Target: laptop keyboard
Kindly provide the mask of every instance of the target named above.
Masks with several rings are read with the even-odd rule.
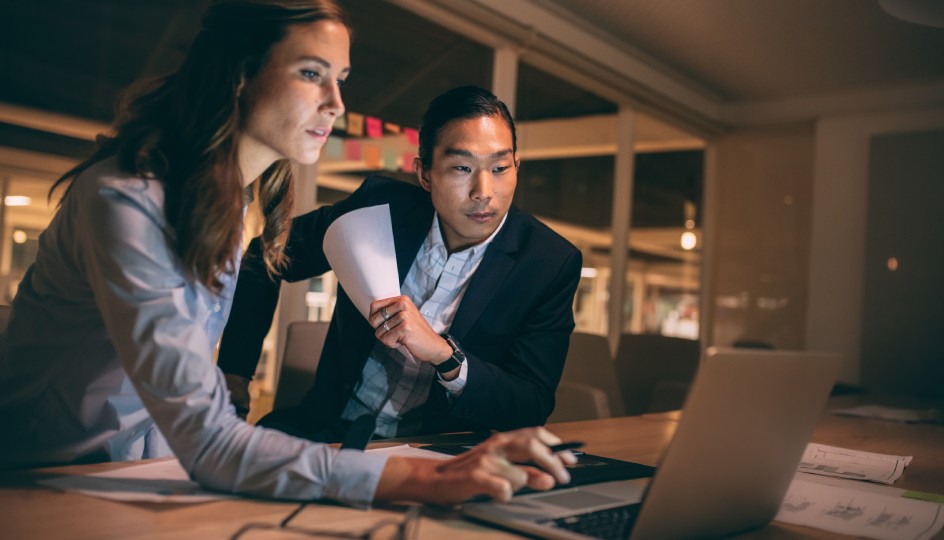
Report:
[[[604,509],[562,518],[545,520],[538,523],[566,530],[572,532],[600,539],[626,539],[629,535],[641,505],[637,503],[628,505]]]

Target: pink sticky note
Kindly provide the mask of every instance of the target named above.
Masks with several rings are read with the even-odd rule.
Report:
[[[362,150],[360,142],[356,140],[352,140],[348,139],[345,143],[346,156],[348,160],[353,161],[359,161],[362,156]]]
[[[413,172],[413,160],[416,154],[412,152],[406,152],[402,154],[402,158],[401,171],[409,173]]]
[[[366,119],[366,128],[367,136],[371,138],[380,138],[382,135],[382,121],[378,118],[367,116]]]
[[[411,128],[403,128],[402,132],[406,137],[409,142],[413,145],[417,145],[419,141],[418,138],[418,130]]]

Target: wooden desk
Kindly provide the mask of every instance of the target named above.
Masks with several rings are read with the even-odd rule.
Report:
[[[37,486],[34,482],[44,475],[89,472],[125,467],[126,463],[66,467],[1,475],[0,480],[0,537],[11,540],[30,539],[98,539],[111,538],[134,539],[171,538],[228,539],[244,524],[251,522],[276,524],[297,508],[297,504],[241,499],[192,505],[171,505],[116,502]],[[944,425],[912,425],[825,415],[815,432],[813,442],[891,454],[914,455],[914,460],[894,486],[944,494]],[[586,452],[655,465],[674,433],[679,416],[678,412],[552,425],[552,430],[566,440],[587,441]],[[292,521],[293,525],[317,528],[337,527],[350,532],[364,530],[381,520],[401,517],[402,506],[391,505],[364,511],[329,505],[309,505]],[[463,520],[457,512],[425,508],[419,526],[419,538],[461,540],[488,536],[492,538],[518,538],[512,534],[491,529]],[[767,527],[738,537],[755,539],[838,538],[842,536],[806,528],[774,523]],[[244,537],[248,539],[297,537],[261,532]]]

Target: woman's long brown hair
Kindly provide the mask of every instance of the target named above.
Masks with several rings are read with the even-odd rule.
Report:
[[[233,258],[240,245],[243,219],[244,189],[236,151],[245,113],[239,101],[239,87],[258,74],[271,48],[285,36],[288,26],[330,19],[351,28],[346,13],[332,0],[218,0],[211,5],[204,17],[202,27],[181,67],[171,75],[133,87],[121,101],[112,137],[100,137],[95,153],[58,179],[49,193],[69,182],[62,199],[68,196],[72,181],[94,163],[116,155],[122,170],[162,180],[165,189],[165,216],[175,231],[175,248],[185,270],[196,280],[217,292],[221,288],[220,273],[232,271]],[[289,162],[281,159],[259,176],[259,203],[264,219],[262,239],[264,264],[270,274],[277,274],[287,262],[284,252],[291,221],[294,192]]]

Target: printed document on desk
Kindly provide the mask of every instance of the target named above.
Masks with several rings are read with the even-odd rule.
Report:
[[[797,473],[774,520],[849,535],[884,540],[927,540],[938,534],[944,526],[944,512],[941,504],[903,497],[903,490],[886,486]]]
[[[909,423],[944,423],[944,411],[935,408],[927,409],[915,409],[891,407],[875,404],[870,404],[841,409],[832,409],[832,413],[838,415],[887,420]]]
[[[899,456],[867,452],[812,443],[809,443],[797,468],[799,472],[889,484],[893,484],[899,477],[912,460],[912,456]]]
[[[182,503],[200,503],[234,498],[235,496],[205,490],[196,482],[192,481],[177,459],[163,459],[99,473],[66,475],[39,481],[40,484],[57,489],[107,499],[128,502]]]

